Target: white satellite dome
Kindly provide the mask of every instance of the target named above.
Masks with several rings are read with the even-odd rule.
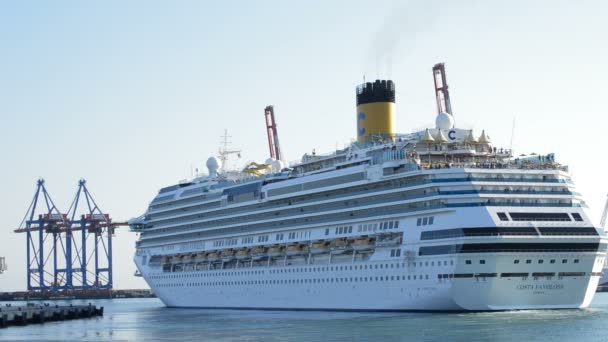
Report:
[[[264,163],[267,165],[274,165],[272,164],[276,161],[275,160],[274,158],[269,158],[267,159],[266,159]]]
[[[281,160],[275,160],[273,163],[273,169],[276,171],[274,172],[279,172],[285,167],[285,163]]]
[[[436,122],[436,128],[440,130],[449,130],[453,128],[454,126],[454,121],[453,116],[449,114],[444,112],[442,112],[437,115]]]
[[[220,163],[219,159],[216,157],[209,157],[206,162],[206,168],[207,166],[209,172],[209,176],[216,176],[217,174],[217,170],[219,169]]]

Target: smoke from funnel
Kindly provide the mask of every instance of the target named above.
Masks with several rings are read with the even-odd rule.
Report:
[[[439,1],[435,0],[429,0],[427,1],[407,1],[399,5],[392,9],[384,22],[384,24],[376,33],[372,41],[370,54],[367,63],[369,68],[371,62],[375,64],[375,68],[371,74],[379,78],[383,75],[390,77],[393,71],[393,61],[402,59],[402,51],[410,51],[414,49],[419,35],[430,30],[434,23],[435,19],[438,15],[439,7]]]

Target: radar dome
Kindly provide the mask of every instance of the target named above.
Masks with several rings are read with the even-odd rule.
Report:
[[[453,128],[454,126],[454,121],[453,116],[449,114],[444,112],[442,112],[437,115],[436,122],[436,128],[442,130],[449,130]]]
[[[208,168],[210,177],[211,176],[215,176],[217,175],[217,171],[219,167],[220,163],[217,157],[209,157],[206,162],[206,167]]]
[[[273,169],[277,171],[274,172],[281,172],[281,170],[285,167],[285,163],[283,161],[279,160],[275,160],[273,163]]]
[[[265,164],[268,165],[273,165],[273,164],[275,161],[275,159],[273,158],[269,158],[265,160]]]

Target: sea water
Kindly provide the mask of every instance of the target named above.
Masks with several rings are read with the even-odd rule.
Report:
[[[598,293],[589,309],[544,310],[472,313],[385,313],[258,311],[185,309],[165,308],[158,299],[121,299],[92,301],[95,305],[105,307],[104,317],[66,321],[0,329],[0,340],[33,341],[39,340],[52,341],[177,341],[346,341],[579,341],[608,341],[608,293]],[[85,304],[90,301],[56,302],[57,304]]]

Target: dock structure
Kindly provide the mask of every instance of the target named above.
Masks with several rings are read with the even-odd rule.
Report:
[[[95,306],[89,303],[89,305],[71,305],[67,306],[51,305],[47,304],[39,305],[13,306],[9,304],[0,308],[0,328],[5,328],[9,326],[22,326],[30,324],[40,324],[49,321],[59,321],[88,318],[99,316],[103,316],[104,308]]]
[[[93,290],[113,289],[112,252],[112,239],[115,228],[126,225],[126,223],[112,222],[109,214],[103,213],[87,189],[85,179],[80,179],[74,199],[66,213],[61,212],[50,197],[43,179],[39,179],[33,199],[21,224],[14,232],[24,234],[26,238],[26,253],[27,291]]]

